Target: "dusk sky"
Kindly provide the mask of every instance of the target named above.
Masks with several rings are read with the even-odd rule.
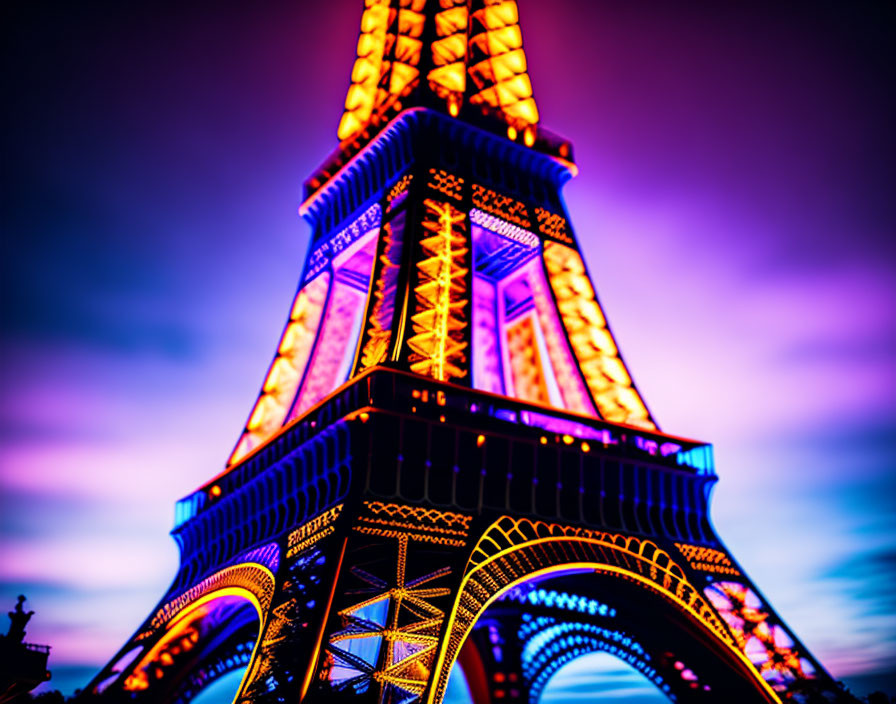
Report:
[[[566,202],[602,303],[636,382],[664,431],[714,442],[720,480],[713,497],[713,520],[719,534],[782,617],[832,674],[864,693],[873,685],[896,693],[896,208],[894,4],[881,2],[519,1],[524,41],[543,126],[572,140],[581,174],[566,187]],[[0,380],[0,608],[6,611],[23,592],[36,612],[27,640],[52,645],[53,685],[68,692],[84,684],[121,646],[164,593],[177,569],[177,550],[170,536],[174,502],[220,471],[251,408],[288,311],[304,258],[309,229],[297,214],[302,182],[332,150],[354,56],[362,1],[348,0],[191,3],[14,1],[3,17],[5,131],[3,161]],[[590,675],[575,669],[579,689]]]

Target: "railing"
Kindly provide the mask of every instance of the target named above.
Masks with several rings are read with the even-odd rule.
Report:
[[[446,415],[459,422],[468,422],[472,417],[475,424],[514,424],[561,437],[564,443],[587,441],[623,457],[630,457],[657,465],[711,477],[715,475],[712,446],[701,442],[609,422],[456,385],[439,382],[403,371],[377,366],[354,377],[299,418],[286,426],[255,451],[195,492],[176,502],[175,531],[194,518],[218,498],[229,494],[337,421],[369,406],[418,415]]]
[[[669,435],[656,431],[617,424],[478,390],[436,382],[401,371],[392,371],[370,381],[374,405],[377,400],[394,403],[416,407],[421,413],[426,406],[423,397],[438,399],[439,413],[453,410],[465,415],[472,415],[535,428],[571,439],[592,441],[606,447],[614,446],[619,454],[625,454],[660,465],[692,472],[699,475],[715,476],[712,448],[710,444]]]

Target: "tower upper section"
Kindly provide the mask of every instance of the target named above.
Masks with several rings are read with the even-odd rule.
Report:
[[[366,0],[351,81],[338,131],[340,141],[353,139],[367,128],[385,121],[406,106],[442,107],[455,118],[463,111],[489,115],[500,119],[525,136],[529,147],[534,141],[534,130],[539,118],[527,70],[527,63],[522,41],[517,4],[514,0]]]
[[[309,251],[289,318],[261,391],[229,462],[241,461],[346,383],[381,366],[529,404],[528,416],[541,414],[537,407],[652,430],[657,428],[622,359],[590,280],[560,194],[561,187],[575,172],[569,145],[540,128],[521,40],[517,3],[512,0],[365,0],[356,61],[339,130],[340,148],[307,183],[307,198],[300,211],[313,227]]]

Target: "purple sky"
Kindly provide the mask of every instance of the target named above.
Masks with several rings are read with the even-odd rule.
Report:
[[[882,3],[830,2],[755,3],[573,2],[521,0],[522,23],[535,93],[545,127],[572,139],[582,174],[567,187],[567,203],[598,291],[635,379],[664,430],[714,442],[720,478],[713,502],[717,531],[792,628],[838,678],[872,674],[896,680],[896,466],[896,233],[894,229],[894,16]],[[296,214],[302,182],[332,149],[357,37],[361,1],[216,3],[214,11],[186,2],[162,11],[157,3],[49,3],[19,0],[4,25],[7,114],[0,282],[3,318],[0,429],[0,607],[24,591],[37,612],[28,639],[52,644],[57,686],[72,688],[108,659],[147,614],[175,574],[178,553],[169,536],[174,502],[220,470],[253,402],[286,315],[303,261],[309,231]]]

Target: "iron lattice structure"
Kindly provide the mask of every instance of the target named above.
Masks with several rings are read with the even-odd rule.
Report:
[[[709,492],[716,479],[710,445],[660,432],[620,355],[592,286],[559,192],[575,171],[569,144],[539,127],[514,2],[492,0],[365,0],[356,62],[339,131],[340,147],[307,184],[302,212],[313,227],[310,248],[295,299],[264,384],[224,472],[178,503],[174,537],[181,549],[180,571],[158,607],[89,686],[86,694],[113,701],[185,703],[223,673],[246,668],[236,702],[441,702],[452,666],[463,668],[475,703],[537,701],[551,675],[566,663],[589,652],[608,652],[633,665],[674,702],[776,702],[838,696],[831,678],[770,607],[715,534],[708,517]]]

